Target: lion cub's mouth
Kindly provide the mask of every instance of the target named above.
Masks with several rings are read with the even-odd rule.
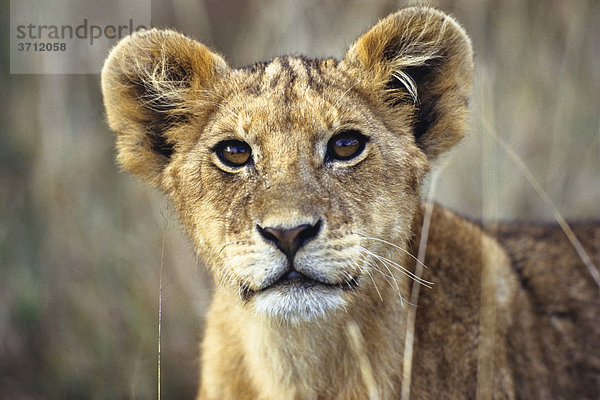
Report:
[[[342,282],[333,284],[316,279],[310,277],[295,270],[291,270],[269,285],[259,289],[255,290],[242,286],[240,291],[243,301],[249,301],[254,295],[274,289],[287,290],[305,290],[315,287],[346,290],[354,290],[358,285],[357,278],[352,278]]]
[[[318,285],[334,288],[340,288],[346,290],[351,290],[357,287],[357,283],[355,278],[350,279],[350,280],[334,284],[315,279],[310,277],[295,270],[292,270],[284,275],[272,284],[260,290],[263,291],[273,287],[298,286],[306,288]]]

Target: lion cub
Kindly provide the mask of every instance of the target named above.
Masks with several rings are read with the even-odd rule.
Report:
[[[402,393],[416,399],[512,398],[531,399],[591,399],[600,397],[600,290],[561,231],[552,226],[499,226],[491,233],[435,205],[426,214],[419,200],[419,187],[433,160],[460,140],[465,130],[473,75],[472,46],[460,24],[438,10],[417,7],[404,9],[380,21],[353,44],[341,61],[287,56],[239,69],[229,67],[223,58],[200,43],[170,30],[150,30],[124,39],[112,50],[102,72],[102,87],[109,123],[117,135],[118,160],[123,167],[168,194],[197,250],[214,277],[215,291],[203,341],[200,399],[399,399]],[[574,230],[597,266],[599,262],[599,226],[581,225]],[[415,275],[420,243],[426,243],[424,277]],[[406,302],[414,285],[423,285],[417,305]]]

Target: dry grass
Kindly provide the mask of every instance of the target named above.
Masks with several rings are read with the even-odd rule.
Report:
[[[204,310],[210,296],[210,284],[182,234],[166,200],[115,168],[112,137],[104,122],[98,76],[21,76],[8,74],[7,24],[0,29],[2,40],[0,132],[0,271],[0,398],[154,398],[157,392],[157,323],[162,242],[165,238],[162,296],[161,398],[192,398],[197,374],[196,348]],[[551,220],[554,213],[538,196],[510,157],[485,132],[485,124],[491,124],[513,152],[519,156],[564,218],[597,217],[600,209],[600,114],[600,76],[599,49],[600,3],[590,0],[507,1],[443,0],[436,4],[457,16],[473,39],[477,68],[471,135],[444,160],[447,165],[440,177],[436,200],[465,214],[486,220],[519,218]],[[302,53],[312,56],[342,56],[345,47],[378,18],[407,3],[383,0],[368,2],[355,0],[261,1],[208,0],[199,2],[153,0],[153,25],[174,27],[217,48],[232,65],[242,65],[283,53]],[[2,15],[8,15],[8,0],[2,0]]]

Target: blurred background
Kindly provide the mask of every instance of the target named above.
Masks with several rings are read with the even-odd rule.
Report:
[[[98,75],[9,75],[8,41],[9,0],[0,0],[0,94],[0,399],[148,399],[157,397],[157,371],[159,284],[161,267],[163,272],[162,301],[161,398],[166,399],[194,398],[198,372],[198,343],[211,290],[209,280],[182,233],[171,206],[161,194],[145,186],[116,167],[113,137],[105,122]],[[552,221],[552,208],[541,199],[495,137],[499,137],[524,163],[563,216],[572,220],[600,217],[600,2],[592,0],[442,0],[430,3],[456,16],[473,39],[477,68],[469,136],[438,164],[436,201],[470,217],[487,219]],[[346,48],[379,18],[410,3],[404,1],[300,0],[152,0],[152,26],[172,27],[201,41],[223,54],[232,66],[243,66],[284,53],[343,57]]]

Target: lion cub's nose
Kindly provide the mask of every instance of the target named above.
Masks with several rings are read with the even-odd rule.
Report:
[[[309,240],[315,237],[318,233],[320,229],[321,221],[318,221],[315,225],[307,224],[303,224],[290,229],[283,229],[268,227],[263,228],[258,225],[258,229],[261,235],[267,240],[274,243],[291,261],[298,250]]]

